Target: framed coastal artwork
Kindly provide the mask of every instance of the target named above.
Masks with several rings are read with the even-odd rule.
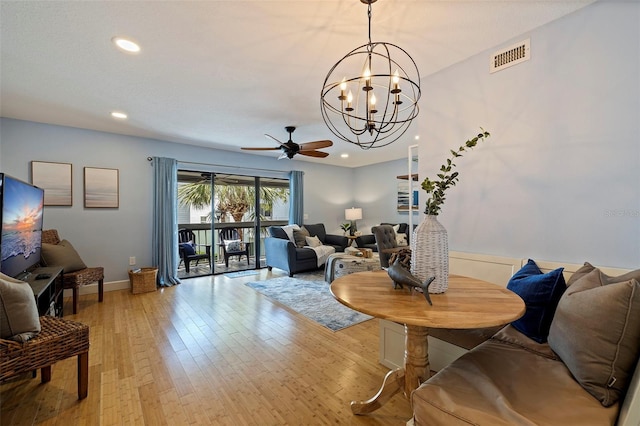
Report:
[[[44,206],[72,206],[72,163],[45,162],[41,161],[31,161],[31,176],[32,184],[44,190]]]
[[[418,191],[415,184],[413,186],[413,190],[410,195],[410,181],[406,180],[398,179],[397,202],[397,208],[398,212],[409,212],[409,206],[411,201],[412,205],[412,210],[417,212],[418,206]]]
[[[84,167],[84,208],[119,208],[119,169]]]

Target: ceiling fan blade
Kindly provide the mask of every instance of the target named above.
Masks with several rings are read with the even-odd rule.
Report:
[[[333,145],[333,142],[329,140],[322,140],[320,141],[308,142],[300,144],[300,150],[308,150],[319,149],[329,147]]]
[[[317,157],[322,158],[326,157],[330,154],[325,152],[312,150],[302,150],[297,153],[298,154],[313,157]]]
[[[276,138],[268,134],[263,134],[266,135],[264,136],[273,140],[281,145],[284,145],[284,143],[280,141]]]
[[[241,147],[242,150],[279,150],[282,148],[278,147],[268,148],[262,147]]]

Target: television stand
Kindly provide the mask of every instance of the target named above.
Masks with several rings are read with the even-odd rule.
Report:
[[[33,291],[35,298],[39,316],[47,315],[59,317],[63,317],[63,292],[64,288],[63,277],[63,267],[38,267],[32,271],[28,276],[22,279],[30,285]],[[37,279],[36,277],[41,274],[48,275],[48,278]]]

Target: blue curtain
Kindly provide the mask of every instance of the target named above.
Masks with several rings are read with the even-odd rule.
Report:
[[[303,225],[304,206],[303,205],[303,180],[304,172],[300,171],[291,171],[289,176],[290,196],[289,221],[290,224],[294,224]]]
[[[153,157],[154,177],[153,216],[152,249],[152,261],[154,266],[158,268],[158,281],[161,286],[171,286],[175,284],[180,284],[180,280],[176,276],[179,259],[178,251],[177,220],[177,160],[168,158]]]

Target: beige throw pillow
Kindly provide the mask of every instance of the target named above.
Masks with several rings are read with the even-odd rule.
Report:
[[[322,245],[322,243],[317,236],[308,236],[304,239],[306,239],[306,245],[312,247],[318,247]]]
[[[71,243],[66,240],[62,240],[59,244],[55,245],[51,244],[43,243],[41,255],[44,262],[47,266],[58,266],[63,268],[64,273],[74,272],[83,269],[87,267],[71,244]]]
[[[307,229],[303,226],[298,230],[294,230],[293,233],[294,238],[296,246],[300,248],[305,246],[306,244],[306,237],[310,236],[310,235]]]
[[[567,282],[567,287],[574,283],[576,281],[595,269],[597,268],[588,262],[585,262],[583,266],[573,273]],[[635,279],[640,281],[640,269],[631,271],[617,277],[612,277],[602,273],[602,276],[609,282],[618,282],[627,281],[631,279]]]
[[[16,340],[20,342],[24,342],[30,339],[39,333],[41,329],[37,307],[33,291],[29,284],[15,279],[0,273],[0,338]]]
[[[629,277],[633,274],[626,274],[620,277],[608,277],[598,269],[594,269],[576,280],[567,289],[560,300],[549,332],[548,341],[551,348],[562,360],[579,383],[605,406],[610,406],[620,399],[626,390],[640,352],[640,285],[637,279]],[[640,269],[636,273],[640,279]]]

